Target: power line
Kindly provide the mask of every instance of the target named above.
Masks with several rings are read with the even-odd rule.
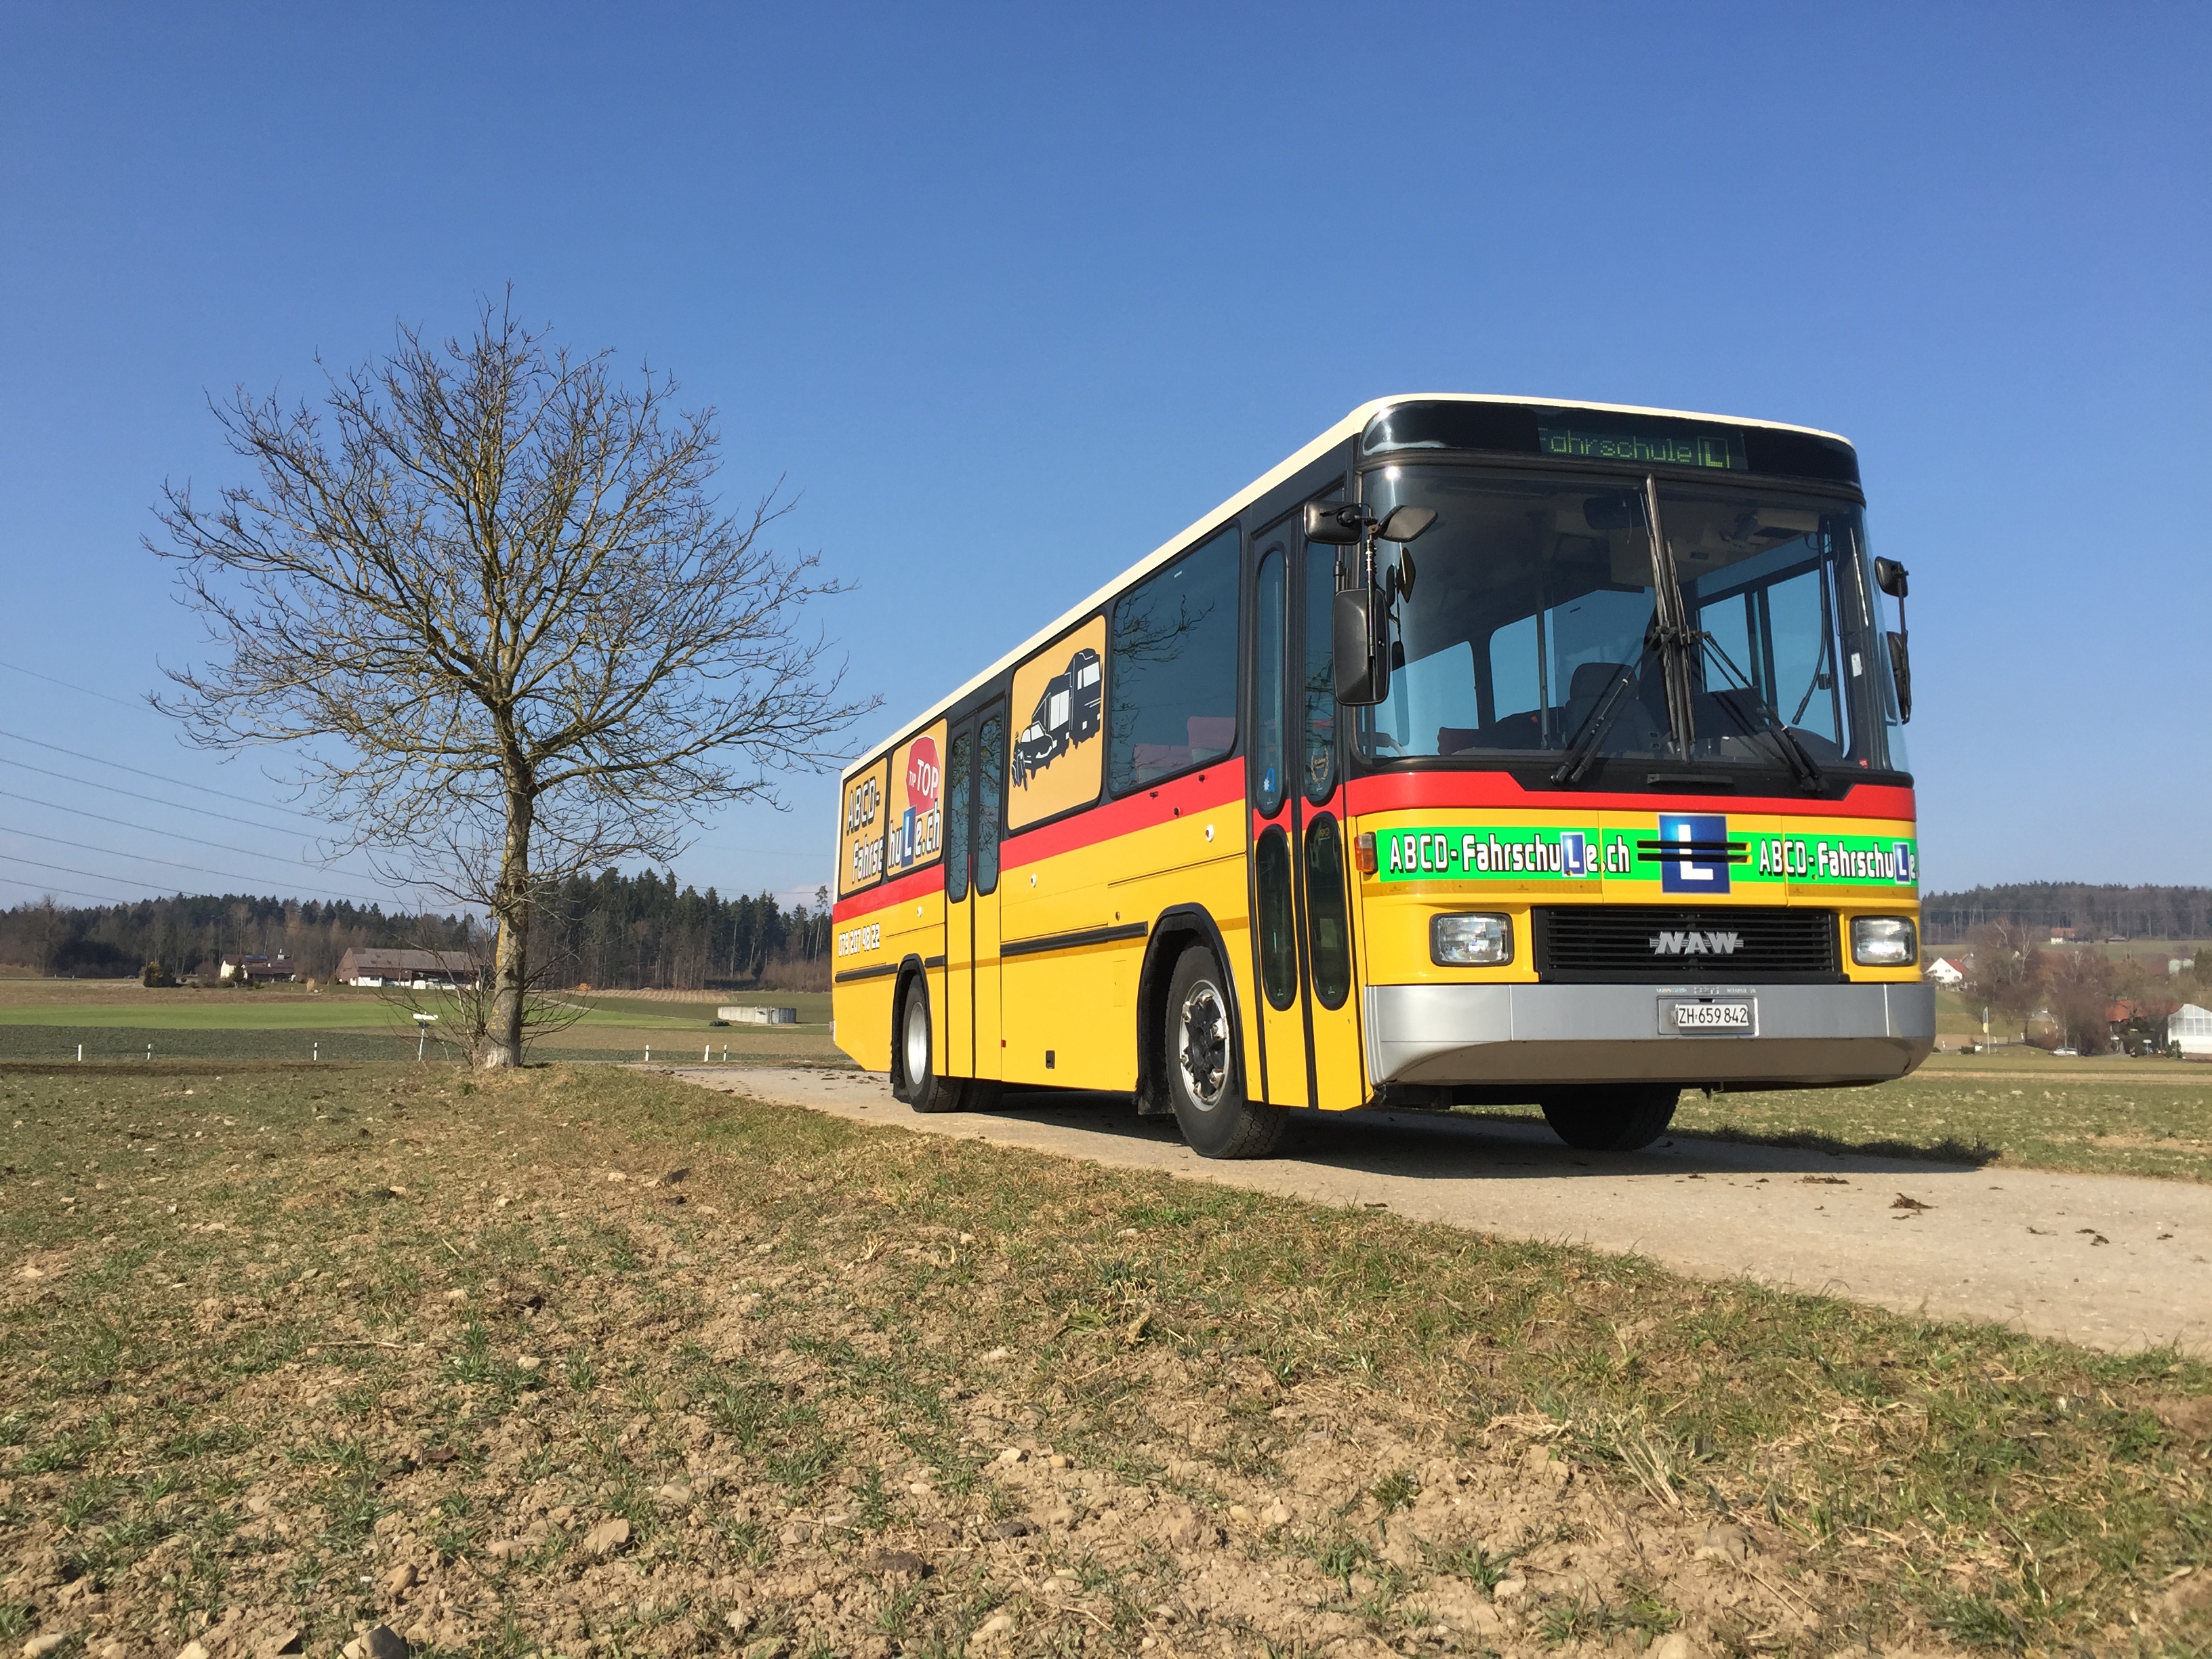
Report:
[[[264,810],[272,810],[314,821],[312,816],[268,803],[239,796],[206,786],[108,760],[1,729],[0,736],[93,763],[103,765],[178,787],[185,787]]]
[[[11,663],[0,662],[0,667],[40,680],[143,713],[148,711],[148,705],[116,697],[112,695],[79,685],[37,671],[30,670]]]
[[[328,866],[239,848],[115,818],[104,815],[0,790],[0,799],[12,799],[127,829],[249,857],[285,863],[320,873],[327,873]]]
[[[82,851],[146,862],[233,880],[257,882],[267,879],[208,868],[143,854],[114,849],[103,848],[36,832],[23,831],[10,826],[0,825],[0,832],[47,842]],[[339,896],[360,902],[381,905],[381,899],[335,889],[327,889]]]
[[[10,854],[0,854],[0,860],[94,879],[116,880],[125,884],[142,886],[157,892],[166,892],[171,890],[163,884],[148,883],[134,879],[52,865]],[[184,896],[182,888],[175,890],[179,896]],[[106,902],[118,902],[111,899]]]
[[[277,834],[295,835],[298,830],[265,824],[210,809],[165,800],[136,791],[79,778],[0,756],[0,763],[82,787],[88,787],[169,809],[185,811]]]
[[[0,874],[0,883],[17,885],[44,895],[64,894],[72,896],[89,899],[100,905],[118,905],[134,902],[109,896],[97,895]]]

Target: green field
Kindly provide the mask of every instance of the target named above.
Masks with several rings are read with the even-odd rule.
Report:
[[[1869,1088],[1685,1095],[1675,1124],[1687,1133],[1762,1142],[2192,1180],[2212,1180],[2212,1066],[2152,1060],[2061,1059],[2029,1047],[1978,1055],[1939,1054],[1911,1079]],[[276,988],[250,992],[146,991],[132,983],[0,981],[0,1060],[44,1061],[120,1059],[158,1060],[355,1060],[413,1058],[418,1040],[406,1006],[374,993]],[[585,1009],[576,1024],[532,1046],[534,1060],[657,1060],[740,1065],[848,1064],[830,1042],[827,993],[703,993],[696,1002],[604,994],[566,997]],[[793,1026],[713,1025],[723,1003],[796,1006],[805,1023]],[[1527,1108],[1491,1115],[1527,1121]],[[428,1055],[453,1060],[433,1040]]]
[[[257,1060],[386,1060],[414,1055],[418,1040],[412,1012],[440,1012],[452,1000],[431,991],[398,994],[343,988],[266,988],[252,990],[149,990],[129,981],[0,981],[0,1059],[52,1060],[75,1058],[81,1045],[86,1060],[144,1056],[150,1044],[155,1057]],[[829,1040],[827,993],[701,993],[697,1000],[668,1000],[611,994],[561,994],[560,1000],[580,1011],[574,1024],[548,1034],[532,1051],[535,1059],[644,1059],[648,1048],[669,1057],[751,1063],[830,1063],[841,1060]],[[725,1004],[795,1006],[804,1023],[789,1027],[717,1026],[716,1009]]]
[[[1684,1131],[1765,1142],[1881,1152],[2046,1168],[2212,1181],[2212,1066],[2155,1060],[2089,1061],[2061,1060],[2027,1048],[1982,1056],[1938,1056],[1911,1078],[1869,1088],[1685,1096],[1675,1122]]]

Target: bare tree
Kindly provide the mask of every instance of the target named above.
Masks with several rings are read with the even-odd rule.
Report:
[[[775,797],[777,775],[828,764],[830,740],[876,702],[842,696],[842,666],[823,666],[820,638],[800,636],[806,603],[844,590],[809,556],[775,553],[763,533],[785,510],[772,492],[748,514],[725,515],[708,489],[720,457],[713,410],[678,410],[673,380],[647,368],[636,390],[611,380],[608,353],[578,357],[516,323],[509,301],[482,306],[472,337],[433,344],[404,326],[390,356],[326,379],[323,411],[239,392],[214,409],[232,451],[255,464],[259,483],[224,489],[212,510],[196,505],[189,486],[166,486],[152,552],[179,562],[181,599],[204,617],[221,662],[169,672],[180,692],[156,702],[204,745],[301,744],[295,781],[334,827],[333,847],[382,854],[387,872],[487,909],[497,927],[486,1067],[520,1063],[530,987],[529,920],[538,895],[565,876],[632,858],[666,861],[705,807]]]

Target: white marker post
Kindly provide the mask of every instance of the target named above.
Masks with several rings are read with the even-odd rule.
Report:
[[[418,1064],[423,1060],[426,1050],[428,1026],[437,1022],[439,1017],[434,1014],[428,1014],[417,1012],[411,1016],[418,1027]]]

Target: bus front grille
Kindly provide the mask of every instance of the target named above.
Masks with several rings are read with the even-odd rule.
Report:
[[[1834,981],[1841,980],[1838,921],[1833,911],[1779,907],[1688,908],[1591,904],[1534,909],[1532,915],[1535,964],[1542,979],[1565,982],[1735,983],[1760,981]]]

